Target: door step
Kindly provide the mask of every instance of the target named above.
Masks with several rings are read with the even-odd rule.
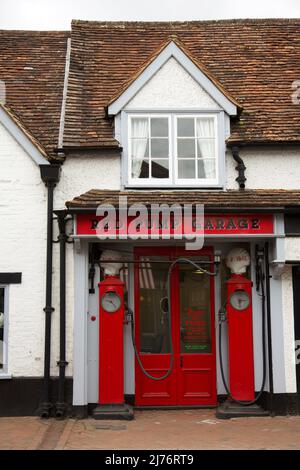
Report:
[[[133,410],[131,406],[126,404],[120,404],[116,405],[99,405],[95,408],[93,412],[93,416],[95,420],[130,420],[134,419],[134,415]]]
[[[220,419],[227,419],[241,417],[259,417],[270,416],[269,412],[263,409],[255,403],[252,405],[242,405],[229,400],[227,400],[217,408],[216,413],[216,417]]]

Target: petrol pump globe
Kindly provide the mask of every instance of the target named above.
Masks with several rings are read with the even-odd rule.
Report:
[[[121,256],[119,253],[113,250],[104,250],[100,257],[101,267],[103,268],[105,277],[106,276],[118,276],[121,269],[123,265],[122,260],[120,260]]]
[[[250,264],[250,256],[248,252],[244,249],[242,248],[233,248],[228,254],[226,258],[226,266],[230,269],[232,274],[243,274],[245,273],[247,268]]]

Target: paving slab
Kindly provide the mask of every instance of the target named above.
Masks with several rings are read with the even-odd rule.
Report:
[[[0,449],[55,450],[110,450],[166,450],[175,449],[200,450],[265,449],[269,450],[282,449],[300,450],[300,416],[269,417],[251,418],[238,418],[227,420],[217,420],[214,410],[136,410],[134,421],[97,421],[92,418],[81,420],[70,419],[62,421],[58,421],[54,419],[42,420],[36,417],[0,418]]]

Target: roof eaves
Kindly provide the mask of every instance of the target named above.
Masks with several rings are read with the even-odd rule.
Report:
[[[24,125],[17,115],[8,107],[2,103],[0,103],[0,120],[4,126],[16,139],[23,148],[28,152],[31,157],[38,165],[46,163],[51,159],[43,146],[32,134]]]

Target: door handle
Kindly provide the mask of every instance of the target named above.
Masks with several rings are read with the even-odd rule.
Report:
[[[183,365],[183,356],[180,356],[180,366],[182,369]]]

